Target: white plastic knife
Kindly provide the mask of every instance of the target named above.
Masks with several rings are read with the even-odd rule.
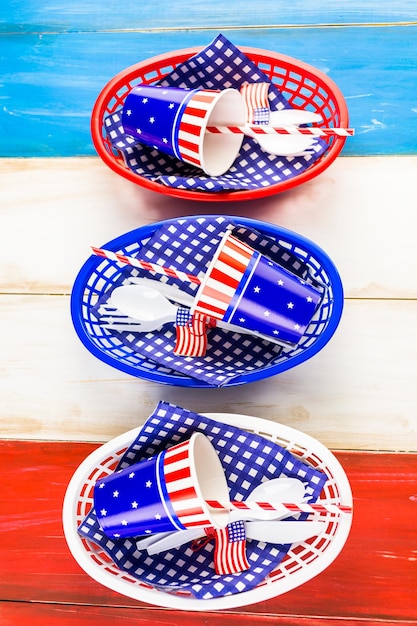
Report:
[[[249,540],[254,540],[277,544],[288,544],[297,543],[319,534],[324,530],[326,525],[324,521],[251,521],[245,522],[246,538]],[[140,549],[145,548],[150,555],[157,554],[163,551],[179,547],[185,543],[204,536],[204,530],[197,528],[174,532],[146,546],[146,540],[139,540],[136,546]]]

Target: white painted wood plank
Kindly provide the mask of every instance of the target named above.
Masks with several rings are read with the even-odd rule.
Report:
[[[96,359],[82,346],[71,325],[68,296],[0,295],[0,342],[2,355],[0,373],[0,438],[105,441],[144,422],[159,400],[165,400],[201,412],[229,412],[257,416],[292,426],[312,435],[332,449],[417,451],[417,387],[415,383],[415,364],[417,360],[417,301],[348,300],[341,324],[331,342],[316,356],[299,366],[273,378],[243,386],[209,390],[179,388],[153,383],[127,376]]]
[[[416,212],[414,198],[414,183],[417,170],[417,156],[407,157],[340,157],[319,177],[286,193],[252,202],[238,203],[200,203],[180,200],[151,192],[129,182],[113,173],[98,158],[29,159],[0,159],[1,184],[0,239],[0,291],[14,293],[69,293],[78,271],[90,254],[90,245],[101,245],[126,232],[148,223],[189,214],[218,213],[249,217],[279,224],[306,236],[322,247],[334,261],[341,275],[347,297],[362,298],[417,298],[417,247],[415,243]]]

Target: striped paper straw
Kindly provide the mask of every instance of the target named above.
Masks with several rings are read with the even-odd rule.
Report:
[[[133,257],[100,248],[92,247],[91,248],[95,255],[125,264],[149,271],[151,271],[184,281],[201,284],[201,280],[197,276],[178,270],[161,266],[156,264]]]
[[[299,513],[318,513],[322,514],[331,513],[352,513],[352,507],[347,505],[337,504],[311,503],[313,504],[303,503],[289,503],[249,502],[232,501],[228,503],[223,503],[211,500],[206,502],[209,507],[216,509],[238,510],[247,511],[277,511],[282,513],[287,511],[292,514]]]
[[[261,135],[265,134],[292,135],[307,135],[320,137],[323,136],[354,136],[354,128],[328,128],[310,127],[288,126],[273,127],[266,125],[249,125],[247,126],[208,126],[206,129],[207,132],[213,134],[247,134],[248,131]]]

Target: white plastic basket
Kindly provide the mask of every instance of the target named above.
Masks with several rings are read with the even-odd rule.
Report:
[[[63,524],[65,536],[71,553],[84,571],[101,584],[127,597],[163,607],[196,611],[209,611],[239,607],[259,602],[285,593],[301,585],[322,572],[336,559],[345,544],[351,528],[352,515],[328,513],[319,517],[327,522],[324,532],[301,543],[294,544],[285,557],[260,585],[249,591],[217,598],[200,600],[185,592],[168,592],[155,589],[120,570],[100,547],[79,535],[77,529],[92,507],[94,485],[99,478],[114,471],[124,453],[140,432],[140,426],[119,436],[100,447],[87,457],[75,472],[68,486],[63,507]],[[327,504],[342,504],[352,506],[352,493],[348,479],[339,461],[325,446],[310,436],[292,428],[266,420],[248,416],[229,414],[206,414],[211,419],[241,428],[243,423],[246,431],[255,433],[287,449],[298,458],[325,473],[327,480],[320,497],[320,502]]]

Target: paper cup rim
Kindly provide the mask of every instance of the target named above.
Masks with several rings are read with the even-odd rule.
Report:
[[[228,229],[224,232],[215,252],[209,264],[202,280],[194,297],[194,299],[190,308],[191,313],[195,313],[195,308],[197,305],[213,270],[214,266],[215,266],[223,248],[225,243],[229,237],[233,235],[233,229],[227,228]]]
[[[229,502],[229,490],[224,470],[219,457],[213,445],[207,436],[200,432],[194,432],[189,439],[189,457],[190,469],[196,492],[201,502],[201,505],[211,524],[215,528],[225,528],[229,521],[230,513],[227,509],[212,509],[206,502],[206,500],[216,500],[222,502]],[[200,475],[202,470],[209,471],[211,476],[216,472],[215,479],[215,489],[213,492],[205,493],[204,484]],[[200,445],[205,446],[204,454],[198,456],[196,447]],[[201,468],[201,464],[205,465],[206,467]]]
[[[211,141],[218,141],[222,139],[228,144],[225,148],[228,153],[228,157],[225,161],[223,167],[217,170],[213,170],[212,163],[207,163],[207,159],[205,145],[209,138],[206,131],[208,125],[211,117],[216,107],[221,100],[231,94],[236,94],[242,103],[242,110],[243,116],[238,125],[244,125],[245,121],[244,106],[244,101],[238,89],[230,88],[218,90],[215,89],[211,91],[218,91],[216,98],[213,101],[210,108],[207,112],[202,124],[199,140],[199,152],[201,164],[201,169],[209,176],[219,176],[225,174],[233,164],[237,157],[241,148],[244,138],[244,134],[226,135],[211,135]],[[209,160],[213,162],[213,157]],[[203,91],[209,91],[211,90],[200,90]],[[231,145],[233,143],[233,151]]]

